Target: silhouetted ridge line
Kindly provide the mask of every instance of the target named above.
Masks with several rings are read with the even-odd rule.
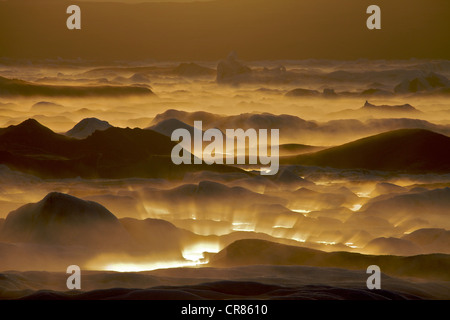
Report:
[[[175,143],[168,137],[152,130],[111,127],[102,131],[97,130],[84,139],[77,139],[58,134],[43,126],[35,120],[30,119],[16,126],[0,129],[0,163],[8,166],[13,169],[46,178],[124,178],[131,177],[154,178],[182,178],[186,172],[199,171],[203,170],[225,172],[241,172],[241,169],[220,165],[174,165],[171,159],[171,152]]]
[[[399,171],[417,173],[433,172],[437,173],[450,172],[450,138],[441,134],[422,129],[402,129],[388,132],[361,139],[349,143],[310,154],[284,158],[280,163],[289,164],[298,164],[350,169],[363,169],[387,171]]]

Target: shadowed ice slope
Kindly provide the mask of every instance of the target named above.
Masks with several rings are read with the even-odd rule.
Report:
[[[388,274],[445,280],[450,280],[450,275],[448,272],[450,265],[450,256],[443,254],[434,254],[405,257],[391,256],[375,256],[344,252],[325,252],[306,248],[289,246],[261,240],[240,240],[231,244],[213,257],[210,263],[211,266],[224,267],[248,265],[302,265],[326,267],[336,267],[350,269],[365,269],[370,265],[378,265],[382,271]]]
[[[446,136],[429,131],[420,129],[401,129],[372,136],[339,146],[328,149],[311,154],[294,157],[285,158],[280,162],[288,164],[297,164],[323,166],[338,168],[360,168],[372,170],[418,172],[450,172],[450,138]]]
[[[447,282],[414,281],[396,278],[381,274],[382,290],[368,290],[366,286],[367,275],[365,270],[347,270],[336,268],[325,268],[301,266],[275,266],[248,266],[228,268],[178,268],[135,273],[95,272],[84,271],[81,291],[68,293],[65,286],[67,275],[61,272],[4,272],[0,274],[0,299],[22,298],[29,299],[137,299],[141,300],[154,299],[281,299],[319,300],[324,299],[353,299],[362,300],[373,299],[377,300],[394,299],[449,299],[449,286]],[[30,284],[42,289],[38,291],[30,288]]]

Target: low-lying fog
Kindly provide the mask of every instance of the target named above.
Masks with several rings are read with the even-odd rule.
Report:
[[[130,177],[123,179],[45,179],[12,170],[4,165],[0,166],[0,224],[1,252],[0,270],[8,269],[27,270],[32,260],[38,270],[57,270],[71,259],[89,269],[135,271],[172,267],[201,265],[209,261],[210,253],[217,253],[236,240],[253,238],[328,251],[346,251],[380,255],[409,255],[450,252],[450,221],[448,217],[450,206],[450,174],[421,174],[293,165],[282,165],[277,176],[262,176],[243,165],[245,171],[229,173],[201,172],[186,173],[183,179],[150,179]],[[0,127],[4,128],[32,118],[55,132],[64,134],[83,119],[95,117],[116,127],[149,128],[168,134],[174,129],[168,120],[176,119],[192,127],[194,120],[202,120],[205,129],[280,128],[280,155],[296,155],[339,145],[379,133],[406,128],[426,129],[446,136],[450,135],[450,107],[446,77],[450,76],[449,61],[368,61],[344,62],[322,61],[289,61],[242,63],[232,56],[222,61],[222,73],[216,71],[217,63],[96,66],[73,63],[0,65],[0,114]],[[52,200],[78,204],[79,198],[99,203],[117,218],[116,234],[98,234],[90,240],[100,243],[99,237],[116,237],[121,246],[82,251],[80,241],[53,243],[48,239],[62,239],[58,234],[48,238],[31,231],[25,235],[7,233],[14,223],[7,220],[8,214],[26,204],[41,202],[41,207],[20,208],[39,217],[43,206],[52,206]],[[151,89],[151,93],[114,95],[89,91],[97,86],[115,86]],[[83,98],[64,95],[70,85],[83,88]],[[11,89],[15,86],[29,86],[26,96]],[[71,195],[78,200],[70,200],[53,192]],[[48,86],[60,86],[48,95]],[[27,81],[10,83],[13,78]],[[244,73],[235,71],[246,66]],[[442,86],[432,86],[441,80]],[[51,261],[57,255],[61,261]]]

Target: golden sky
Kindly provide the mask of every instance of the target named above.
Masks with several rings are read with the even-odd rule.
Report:
[[[328,0],[305,1],[293,0],[224,0],[190,3],[144,3],[138,4],[78,2],[82,10],[82,30],[67,30],[65,23],[68,16],[64,11],[73,1],[57,0],[8,0],[0,3],[0,56],[16,58],[78,58],[110,60],[121,59],[140,60],[145,59],[168,60],[218,60],[234,50],[244,59],[256,60],[324,58],[329,59],[379,58],[384,59],[433,58],[449,59],[450,47],[447,40],[450,23],[448,16],[450,5],[449,0],[402,0],[392,1],[344,0],[340,1]],[[366,7],[375,3],[381,7],[382,30],[367,30],[366,25]]]

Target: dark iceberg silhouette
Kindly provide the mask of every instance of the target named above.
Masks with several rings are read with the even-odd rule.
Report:
[[[447,271],[450,264],[450,255],[438,254],[410,256],[409,257],[364,255],[356,253],[342,252],[325,252],[307,248],[290,246],[261,240],[251,239],[253,240],[239,240],[234,242],[212,257],[210,265],[218,267],[226,267],[248,265],[299,265],[344,268],[352,270],[359,269],[364,269],[373,264],[378,265],[385,273],[400,276],[411,276],[435,279],[449,280],[450,276]]]
[[[85,201],[69,195],[55,192],[49,194],[40,201],[34,204],[28,204],[12,212],[7,216],[0,236],[4,241],[60,245],[87,245],[97,247],[106,247],[125,246],[128,235],[125,230],[117,218],[110,212],[106,208],[95,202]],[[108,233],[108,237],[103,236]]]
[[[323,166],[337,168],[359,168],[372,170],[414,172],[450,172],[450,138],[440,134],[421,129],[401,129],[361,139],[353,142],[314,153],[295,157],[288,157],[281,160],[281,163],[300,164],[306,165]]]
[[[97,130],[102,131],[112,127],[107,121],[103,121],[96,118],[85,118],[78,123],[71,129],[64,134],[70,137],[82,139],[87,137]]]
[[[0,76],[0,94],[3,96],[8,96],[12,97],[17,96],[29,97],[31,96],[74,97],[103,96],[107,97],[111,96],[150,95],[154,94],[149,88],[140,86],[72,86],[50,85],[36,84],[22,80],[5,78]]]
[[[170,156],[174,143],[166,136],[151,130],[112,127],[102,131],[97,130],[85,139],[76,139],[57,134],[39,123],[35,120],[29,119],[16,126],[0,129],[0,163],[9,166],[14,169],[44,177],[82,177],[86,178],[163,177],[168,178],[181,177],[187,172],[205,170],[224,172],[239,172],[239,169],[222,165],[198,165],[194,166],[186,165],[174,165]]]

